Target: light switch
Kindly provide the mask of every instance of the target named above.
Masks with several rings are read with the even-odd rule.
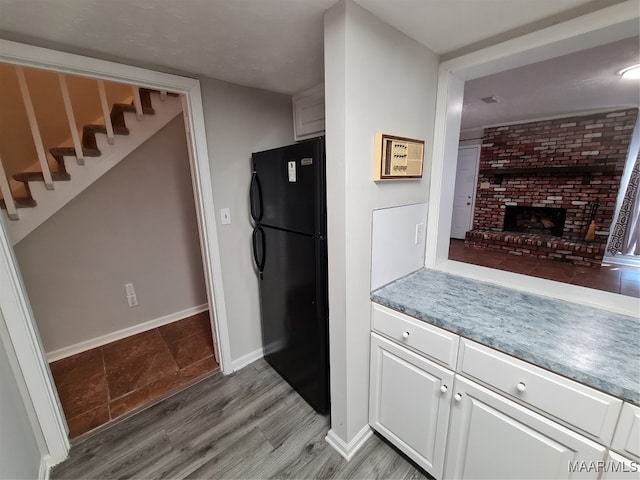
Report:
[[[221,221],[222,225],[231,224],[230,208],[223,208],[220,210],[221,217]]]

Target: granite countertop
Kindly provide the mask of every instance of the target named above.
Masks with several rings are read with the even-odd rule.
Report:
[[[455,333],[461,336],[511,355],[622,399],[640,405],[640,320],[637,318],[517,290],[430,269],[422,269],[371,292],[371,299],[375,302]]]

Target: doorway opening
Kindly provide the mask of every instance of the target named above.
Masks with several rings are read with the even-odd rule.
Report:
[[[192,189],[196,213],[201,260],[206,292],[206,303],[210,308],[210,316],[213,341],[222,373],[228,373],[231,365],[219,252],[216,230],[211,180],[204,129],[204,119],[199,82],[193,79],[167,74],[6,41],[0,41],[2,45],[0,60],[6,63],[32,67],[42,67],[50,71],[124,83],[158,91],[173,91],[181,96]],[[2,338],[12,345],[25,382],[25,394],[30,397],[34,413],[31,419],[34,430],[42,433],[43,444],[48,454],[45,461],[49,465],[55,465],[66,457],[69,447],[62,409],[56,392],[38,331],[12,246],[3,224],[0,234],[0,244],[3,262],[1,273],[7,281],[7,289],[2,296],[5,315],[7,338]]]

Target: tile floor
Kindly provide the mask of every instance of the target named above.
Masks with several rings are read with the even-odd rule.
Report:
[[[190,384],[194,381],[219,369],[213,355],[212,337],[208,312],[204,312],[158,328],[145,332],[54,362],[50,366],[70,431],[70,438],[76,437],[153,401],[162,398],[168,393]]]
[[[640,298],[640,267],[605,264],[598,268],[577,266],[572,264],[538,259],[533,257],[513,255],[506,252],[498,252],[464,247],[464,240],[450,239],[449,259],[542,278],[563,282]]]

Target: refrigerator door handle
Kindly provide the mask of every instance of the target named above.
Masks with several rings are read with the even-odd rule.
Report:
[[[255,263],[258,269],[259,275],[261,280],[263,277],[263,271],[265,263],[266,257],[266,245],[264,232],[262,227],[258,227],[254,228],[252,236],[253,254]],[[261,258],[259,258],[258,251],[258,237],[260,237],[260,246]]]
[[[257,223],[261,220],[263,214],[263,210],[262,195],[260,184],[256,171],[252,171],[252,177],[250,187],[250,213],[253,221]]]

